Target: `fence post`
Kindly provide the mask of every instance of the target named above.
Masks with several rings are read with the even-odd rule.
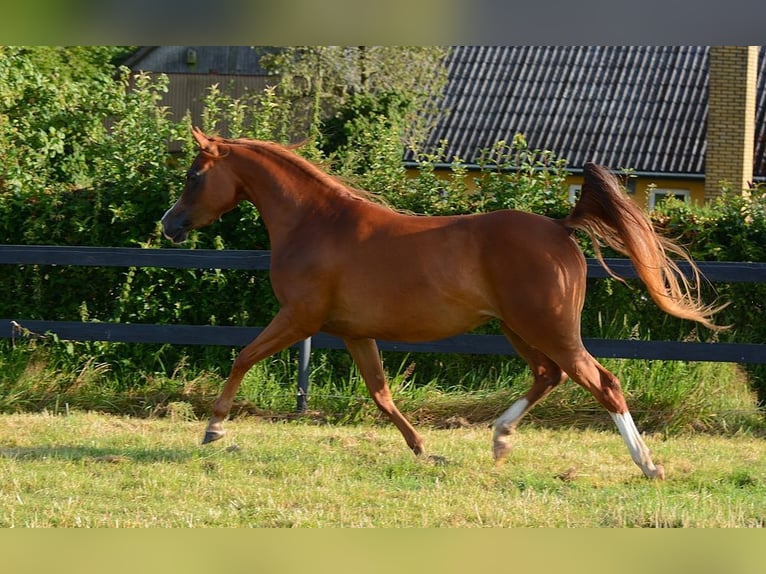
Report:
[[[311,338],[309,337],[298,343],[298,379],[297,402],[297,412],[301,413],[305,412],[308,394],[309,380],[309,362],[311,350]]]

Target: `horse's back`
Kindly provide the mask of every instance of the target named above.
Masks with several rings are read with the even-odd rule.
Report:
[[[506,210],[481,214],[475,225],[483,239],[481,247],[483,257],[488,258],[488,264],[500,267],[511,265],[529,272],[543,273],[547,270],[553,273],[559,272],[562,267],[569,269],[584,269],[584,257],[569,229],[565,227],[562,221],[527,212],[511,210]]]

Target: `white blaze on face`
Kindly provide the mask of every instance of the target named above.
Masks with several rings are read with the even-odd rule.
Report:
[[[164,214],[161,219],[161,223],[163,231],[163,233],[167,239],[172,239],[167,233],[165,229],[166,229],[166,219],[168,215],[172,208],[171,206]]]

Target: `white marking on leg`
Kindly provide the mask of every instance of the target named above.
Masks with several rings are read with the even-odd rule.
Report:
[[[509,429],[513,427],[524,414],[529,406],[529,402],[526,398],[522,397],[512,404],[496,421],[494,425],[496,429]]]
[[[632,459],[642,470],[646,477],[654,478],[663,473],[663,471],[657,469],[651,459],[650,451],[644,442],[632,418],[631,413],[627,411],[621,414],[609,412],[618,428],[622,437],[628,448]]]
[[[500,462],[507,456],[511,449],[510,436],[514,428],[529,407],[529,401],[525,398],[521,398],[512,404],[496,421],[494,426],[493,441],[493,453],[496,463]]]

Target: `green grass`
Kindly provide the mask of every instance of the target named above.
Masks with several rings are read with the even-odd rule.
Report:
[[[96,355],[62,360],[54,348],[19,345],[0,355],[0,412],[40,412],[65,413],[70,410],[93,411],[142,417],[184,413],[187,418],[207,417],[225,378],[219,373],[200,371],[182,361],[172,372],[145,373],[102,361]],[[764,428],[764,417],[746,373],[737,365],[672,361],[607,360],[603,363],[620,378],[632,413],[641,431],[676,433],[690,430],[728,434]],[[432,378],[424,377],[417,363],[422,357],[389,353],[383,356],[389,371],[392,391],[401,411],[419,425],[442,427],[458,419],[473,425],[490,423],[530,387],[530,372],[515,359],[462,356],[449,358],[442,371]],[[312,364],[309,404],[310,415],[325,421],[350,423],[379,421],[381,417],[369,397],[364,384],[350,360],[333,360],[320,353]],[[285,352],[256,365],[245,377],[232,412],[236,415],[251,414],[276,418],[292,418],[296,403],[296,367],[290,354]],[[528,415],[528,422],[551,428],[612,428],[612,420],[588,392],[568,381]]]
[[[429,453],[439,457],[416,459],[391,424],[319,425],[310,420],[274,423],[247,416],[227,422],[228,437],[211,445],[198,445],[205,423],[186,419],[188,414],[179,408],[172,416],[142,419],[71,411],[69,416],[42,414],[0,415],[0,527],[402,527],[554,526],[635,527],[757,527],[766,524],[766,440],[746,433],[727,437],[703,434],[651,435],[646,438],[656,460],[665,464],[669,479],[663,482],[647,481],[634,465],[616,431],[520,428],[509,462],[496,468],[490,458],[490,430],[482,426],[443,430],[422,428]],[[569,480],[557,477],[569,471]]]

